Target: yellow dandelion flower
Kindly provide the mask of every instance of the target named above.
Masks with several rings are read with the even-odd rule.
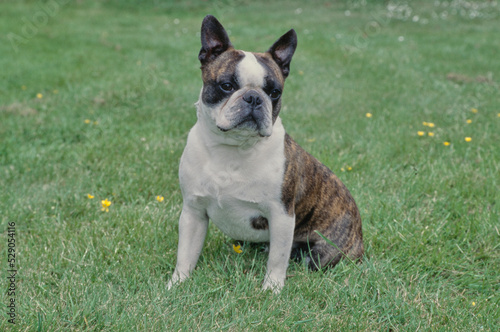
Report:
[[[466,122],[468,124],[472,123],[472,120],[471,119],[467,119]]]
[[[97,125],[100,123],[98,121],[93,121],[95,122],[92,124]]]
[[[301,70],[299,70],[298,74],[302,76],[303,74],[304,76],[304,72]]]
[[[241,249],[241,245],[237,245],[237,247],[234,243],[233,245],[233,249],[236,253],[240,254],[244,251]]]
[[[94,199],[95,196],[90,194],[87,194],[88,199]]]
[[[343,168],[339,169],[342,171],[340,172],[345,172],[345,169]]]
[[[84,122],[86,124],[90,124],[91,122],[91,120],[87,119],[85,119]]]
[[[106,199],[101,201],[102,207],[101,211],[109,212],[109,207],[111,206],[112,202],[110,201],[106,198]]]
[[[428,122],[424,122],[426,121],[422,122],[423,126],[428,126]]]
[[[500,113],[498,113],[497,116],[498,117],[500,118]]]
[[[471,108],[471,112],[476,114],[477,112],[478,114],[478,109],[474,108]]]
[[[372,113],[366,113],[366,117],[368,118],[372,118],[373,114],[372,116]]]
[[[425,134],[425,132],[423,131],[419,131],[417,132],[418,136],[424,136]]]
[[[449,146],[451,143],[447,141],[446,140],[443,144],[446,146]]]
[[[428,127],[433,128],[435,127],[435,124],[431,122],[429,122],[428,125]]]
[[[159,195],[157,197],[156,195],[156,200],[159,202],[163,202],[164,201],[164,197]]]
[[[305,140],[310,143],[312,143],[316,141],[316,138],[312,138]]]
[[[434,135],[434,133],[432,132],[428,132],[428,136],[433,137]]]
[[[472,138],[470,137],[465,137],[465,141],[467,142],[471,142],[472,140]]]
[[[477,304],[474,302],[472,302],[472,306],[475,306]]]
[[[345,167],[347,168],[347,171],[351,171],[352,169],[352,167],[350,166]]]
[[[43,94],[41,93],[37,93],[36,98],[38,99],[42,99],[43,98]]]

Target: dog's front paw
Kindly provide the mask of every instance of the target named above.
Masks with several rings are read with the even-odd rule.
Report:
[[[169,290],[174,286],[180,283],[185,279],[188,278],[183,274],[179,274],[177,270],[173,272],[173,274],[167,285],[167,290]]]
[[[279,294],[284,286],[284,281],[276,280],[277,279],[266,278],[262,287],[263,291],[270,290],[275,294]]]

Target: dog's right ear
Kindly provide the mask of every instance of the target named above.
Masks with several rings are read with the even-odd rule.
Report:
[[[202,47],[198,57],[202,65],[204,65],[209,62],[213,60],[218,56],[229,49],[233,47],[230,41],[226,31],[219,21],[215,17],[211,15],[207,15],[204,19],[202,24],[201,31],[201,41]]]

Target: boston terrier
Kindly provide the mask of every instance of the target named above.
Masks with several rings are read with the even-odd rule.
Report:
[[[279,116],[285,80],[289,74],[291,60],[297,45],[297,35],[293,29],[282,36],[264,53],[245,52],[234,48],[225,29],[215,17],[209,15],[204,18],[201,29],[201,50],[198,57],[201,64],[203,85],[197,104],[197,122],[189,133],[186,146],[180,161],[179,177],[183,200],[183,206],[179,222],[179,237],[176,267],[167,289],[189,277],[199,258],[210,220],[226,235],[236,240],[269,243],[269,255],[262,288],[278,292],[283,288],[292,249],[301,251],[306,264],[313,270],[335,266],[344,255],[358,261],[364,252],[360,214],[353,198],[345,186],[333,172],[299,146],[285,131]],[[335,244],[331,245],[318,232]]]

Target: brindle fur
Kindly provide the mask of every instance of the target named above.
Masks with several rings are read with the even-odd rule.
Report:
[[[288,135],[285,135],[285,153],[286,161],[283,187],[282,192],[282,200],[289,215],[295,215],[296,220],[294,235],[294,241],[296,249],[302,249],[308,259],[310,268],[314,270],[325,267],[334,267],[343,256],[334,246],[329,244],[314,231],[318,231],[341,249],[343,253],[354,260],[360,259],[364,252],[362,236],[361,218],[355,202],[349,191],[334,173],[304,150]]]

